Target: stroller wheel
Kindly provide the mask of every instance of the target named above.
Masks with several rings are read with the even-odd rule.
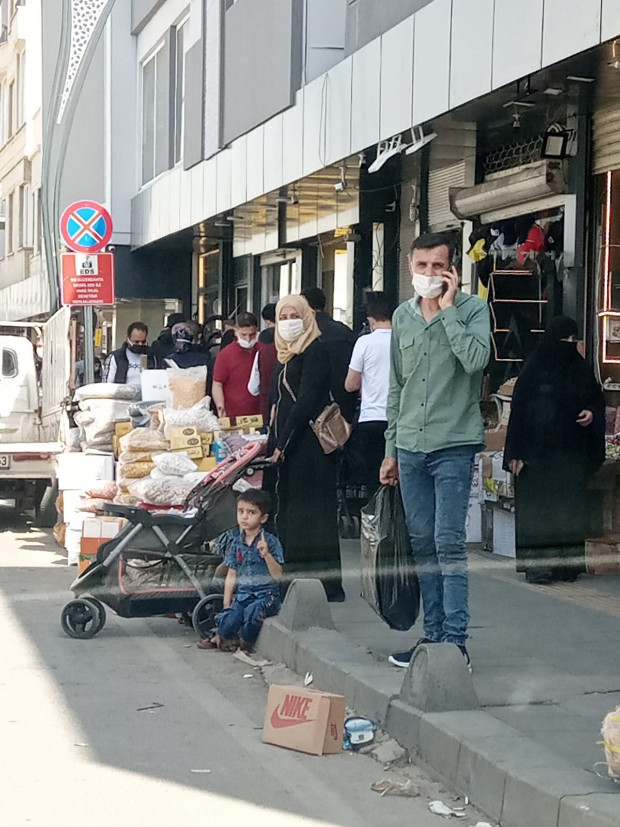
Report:
[[[89,595],[88,594],[87,599],[96,606],[99,612],[100,616],[100,622],[96,631],[94,634],[98,634],[103,628],[106,622],[107,618],[105,608],[103,603],[97,599]]]
[[[61,613],[61,625],[67,636],[77,639],[85,639],[93,637],[102,629],[104,620],[96,601],[86,598],[72,600],[66,604]]]
[[[203,639],[208,637],[216,628],[216,615],[223,610],[223,596],[220,592],[216,594],[211,594],[200,600],[194,609],[192,616],[192,621],[193,627],[197,635]]]

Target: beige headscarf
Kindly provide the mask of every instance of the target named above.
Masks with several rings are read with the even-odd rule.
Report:
[[[321,336],[314,312],[304,297],[299,295],[290,295],[283,298],[277,303],[276,314],[275,342],[278,360],[281,364],[285,364],[295,356],[300,354],[306,350],[310,344]],[[303,322],[304,329],[301,335],[292,341],[285,341],[279,334],[277,326],[281,310],[286,306],[294,308],[298,313]]]

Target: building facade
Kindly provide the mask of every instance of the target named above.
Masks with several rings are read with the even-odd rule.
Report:
[[[406,257],[410,241],[422,230],[452,232],[465,287],[489,296],[494,323],[496,381],[516,371],[551,316],[561,311],[577,316],[604,378],[614,381],[620,361],[620,299],[615,296],[615,205],[620,162],[619,8],[614,0],[404,0],[269,0],[133,0],[114,4],[91,61],[70,131],[59,197],[60,206],[82,197],[102,201],[113,212],[118,304],[110,319],[116,339],[126,321],[143,316],[156,327],[170,310],[180,308],[204,322],[245,308],[258,311],[265,302],[307,286],[322,285],[334,316],[359,327],[366,288],[384,289],[397,301],[412,295]],[[7,45],[0,44],[7,89],[20,70],[19,16],[40,13],[43,32],[40,69],[28,58],[24,71],[42,74],[38,127],[35,103],[25,132],[40,136],[50,110],[61,32],[57,0],[7,1]],[[0,268],[1,293],[24,286],[38,266],[34,222],[31,254],[20,243],[20,206],[37,191],[36,143],[22,147],[35,183],[10,159],[22,140],[17,134],[0,151],[4,208],[11,231]]]

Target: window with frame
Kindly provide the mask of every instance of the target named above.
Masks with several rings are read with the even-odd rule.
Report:
[[[19,129],[25,122],[25,82],[26,60],[25,52],[22,52],[17,55],[16,72],[16,129]]]
[[[15,378],[18,374],[18,361],[16,352],[10,349],[3,348],[2,355],[2,378]]]
[[[19,192],[19,241],[18,246],[27,249],[31,249],[33,245],[32,236],[32,227],[30,213],[30,187],[28,184],[20,185]]]
[[[31,222],[32,230],[32,244],[35,254],[39,254],[41,247],[41,241],[40,237],[41,231],[41,211],[40,188],[38,188],[32,192],[32,218]]]
[[[188,20],[190,18],[186,18],[174,28],[175,40],[175,73],[174,96],[174,160],[175,164],[182,160],[183,150],[184,126],[185,75],[185,42]]]
[[[169,113],[167,51],[162,45],[142,66],[142,183],[147,183],[169,167],[168,148]]]
[[[14,135],[14,117],[15,95],[15,82],[13,80],[8,84],[6,102],[6,139],[7,141]]]
[[[7,211],[5,228],[6,234],[6,251],[8,255],[12,254],[14,250],[13,243],[14,212],[14,193],[10,193],[8,196],[7,205]]]

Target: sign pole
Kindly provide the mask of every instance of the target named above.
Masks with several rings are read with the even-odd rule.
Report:
[[[94,381],[94,337],[93,310],[91,306],[86,306],[83,308],[84,318],[84,380],[85,384],[92,384]]]

